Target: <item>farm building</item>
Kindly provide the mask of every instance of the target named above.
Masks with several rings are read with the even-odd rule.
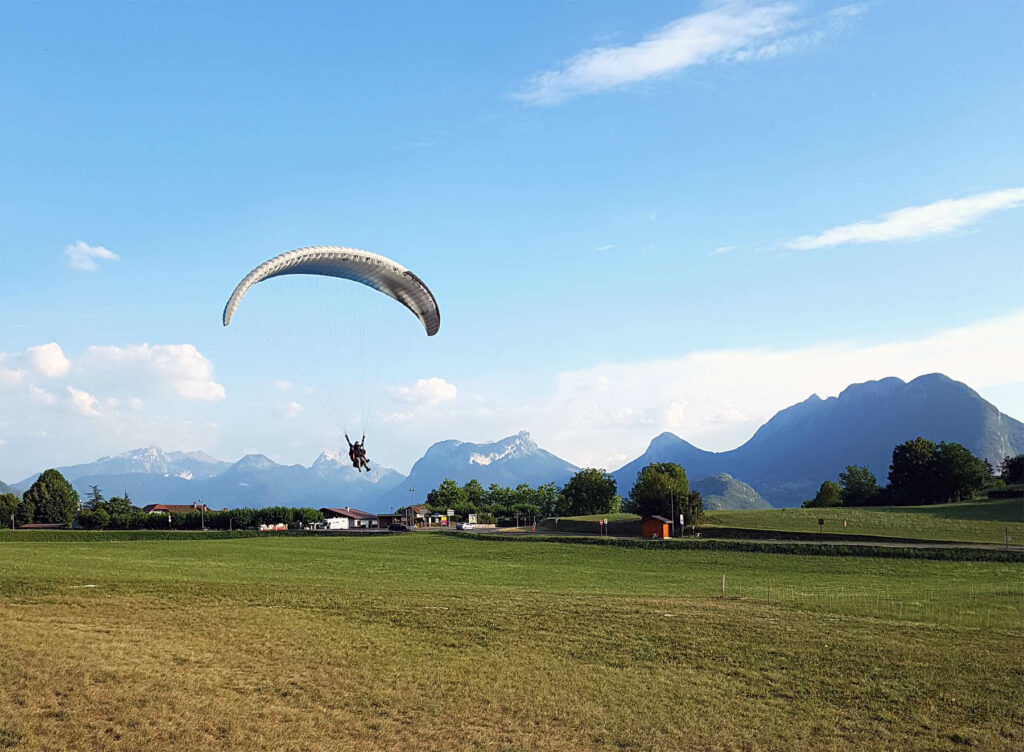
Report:
[[[201,505],[194,501],[191,505],[180,505],[150,504],[143,507],[142,511],[148,514],[163,513],[185,514],[195,512],[211,512],[216,511],[203,504]],[[224,511],[228,511],[225,507]]]
[[[653,515],[642,520],[641,531],[642,537],[646,539],[655,538],[670,538],[670,520],[661,516]]]
[[[377,528],[379,524],[378,516],[346,506],[342,508],[321,508],[320,511],[324,517],[325,524],[328,529],[362,529]]]

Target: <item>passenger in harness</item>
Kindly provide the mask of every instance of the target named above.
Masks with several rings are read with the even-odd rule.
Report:
[[[365,442],[365,434],[362,436],[362,440],[352,443],[346,432],[345,437],[349,445],[349,456],[355,468],[360,472],[364,469],[369,473],[371,469],[368,463],[364,446]]]

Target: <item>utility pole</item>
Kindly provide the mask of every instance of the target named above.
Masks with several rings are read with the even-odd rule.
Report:
[[[410,501],[408,505],[406,514],[407,524],[410,528],[414,526],[414,517],[412,508],[413,504],[413,495],[415,491],[415,488],[411,487],[409,488],[410,496]]]
[[[199,501],[199,505],[201,513],[201,530],[205,530],[205,509],[200,497]]]
[[[670,537],[676,537],[674,533],[675,527],[674,502],[674,489],[670,484],[670,526],[671,524],[670,533]]]

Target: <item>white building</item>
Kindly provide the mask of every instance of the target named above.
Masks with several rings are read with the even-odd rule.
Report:
[[[377,516],[347,506],[343,508],[325,508],[319,509],[324,517],[326,527],[330,530],[365,529],[377,528],[379,524]]]

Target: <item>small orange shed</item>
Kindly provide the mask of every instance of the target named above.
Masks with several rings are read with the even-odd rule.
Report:
[[[641,527],[642,537],[646,539],[655,538],[670,538],[670,520],[660,516],[654,515],[643,519]]]

